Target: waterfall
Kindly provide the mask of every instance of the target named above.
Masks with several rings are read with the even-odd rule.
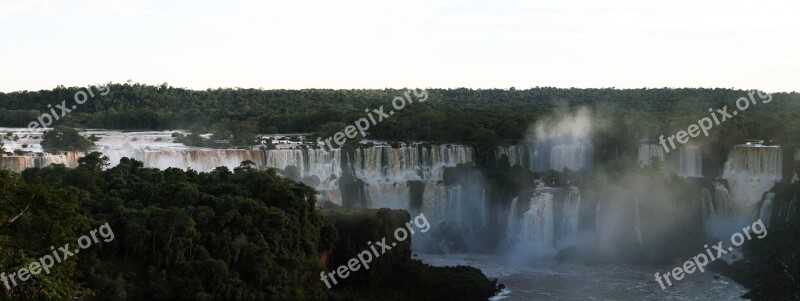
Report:
[[[68,151],[57,154],[50,154],[46,153],[40,156],[36,157],[36,167],[44,167],[48,166],[52,164],[60,164],[64,165],[69,168],[74,168],[78,166],[78,159],[86,155],[82,152],[71,151]]]
[[[306,155],[302,149],[277,149],[275,150],[266,150],[266,156],[265,167],[271,168],[275,168],[279,170],[283,170],[290,166],[296,166],[301,173],[300,176],[305,178],[306,164],[305,155]]]
[[[591,163],[594,149],[592,145],[586,141],[577,141],[565,143],[557,143],[550,141],[544,142],[527,142],[521,145],[498,147],[495,151],[495,157],[498,162],[502,155],[508,156],[510,166],[518,165],[535,172],[545,171],[551,169],[561,172],[566,168],[575,171],[588,167]]]
[[[562,218],[559,234],[559,240],[571,241],[577,238],[580,219],[581,194],[579,189],[573,187],[568,193],[568,195],[563,205]]]
[[[765,225],[769,226],[770,224],[773,207],[773,201],[776,195],[773,191],[766,194],[766,195],[762,203],[761,207],[759,211],[759,218]]]
[[[266,150],[265,161],[262,167],[283,170],[290,166],[294,166],[298,168],[300,178],[305,178],[311,176],[315,176],[324,184],[320,187],[325,189],[335,187],[330,182],[342,176],[341,163],[341,151],[337,149],[330,151],[325,151],[321,149],[277,149],[275,150]]]
[[[525,159],[525,155],[526,149],[524,146],[511,145],[513,146],[499,146],[495,153],[495,158],[500,159],[505,154],[508,158],[510,166],[514,166],[518,165],[522,167],[530,168]]]
[[[581,199],[580,189],[574,188],[562,188],[540,187],[513,199],[510,206],[506,226],[506,236],[510,242],[529,246],[550,247],[563,247],[575,242],[578,236],[580,219]],[[529,202],[519,202],[527,198]]]
[[[32,156],[2,156],[0,159],[0,167],[4,169],[10,170],[16,172],[20,172],[28,168],[32,168],[36,167],[36,158]]]
[[[249,160],[254,162],[257,167],[263,167],[262,151],[253,150],[225,149],[183,148],[150,148],[146,147],[140,149],[120,148],[113,148],[105,147],[97,150],[108,157],[112,167],[119,163],[121,157],[127,157],[142,162],[144,167],[151,168],[166,169],[172,167],[184,169],[191,169],[202,172],[208,172],[220,166],[224,166],[230,169],[240,166],[241,162]]]
[[[735,215],[734,209],[734,205],[732,200],[728,189],[721,183],[715,181],[715,194],[714,201],[713,205],[714,211],[713,213],[717,216],[722,216],[727,217]]]
[[[779,212],[779,217],[783,216],[783,221],[781,222],[788,223],[792,217],[796,216],[798,201],[797,195],[796,195],[792,197],[792,199],[787,203],[789,204],[784,205],[784,209]]]
[[[591,159],[591,154],[592,154],[590,145],[584,142],[580,141],[567,144],[554,145],[551,150],[550,163],[550,168],[556,171],[562,171],[565,169],[576,171],[588,166]]]
[[[475,228],[471,225],[478,224],[485,227],[486,221],[485,199],[483,195],[479,198],[473,198],[464,195],[464,187],[459,185],[449,186],[444,186],[432,183],[426,185],[422,205],[422,211],[429,220],[452,222],[458,224],[462,229],[471,228]]]
[[[529,208],[524,214],[520,236],[524,241],[532,243],[535,245],[554,246],[554,226],[553,219],[554,215],[553,208],[553,195],[548,192],[542,192],[530,196],[530,201]]]
[[[329,189],[327,190],[319,190],[319,201],[328,201],[338,205],[343,205],[342,201],[341,192],[337,189]]]
[[[685,145],[680,148],[679,155],[677,174],[682,177],[702,177],[702,153],[700,147],[693,145]]]
[[[640,167],[649,166],[654,163],[654,158],[658,158],[662,163],[665,162],[665,154],[664,149],[661,145],[655,144],[640,144],[638,154],[638,162]]]
[[[410,201],[410,188],[408,182],[400,182],[396,183],[367,183],[365,188],[367,199],[367,208],[409,209]]]
[[[15,172],[20,172],[29,168],[43,168],[53,164],[61,164],[69,168],[74,168],[78,166],[78,159],[86,154],[80,152],[70,151],[66,151],[55,154],[45,153],[21,156],[4,156],[0,157],[0,168],[9,170]]]
[[[413,181],[442,181],[444,167],[454,167],[459,164],[469,163],[473,162],[473,151],[471,147],[438,145],[429,147],[407,146],[396,148],[382,147],[358,149],[355,154],[355,173],[358,178],[368,182],[390,182]]]
[[[341,177],[342,173],[341,158],[341,150],[337,149],[329,151],[325,151],[321,149],[307,149],[308,163],[306,170],[304,168],[304,175],[310,175],[317,176],[322,182],[322,187],[329,188],[335,188],[335,180]]]
[[[703,188],[701,192],[701,201],[702,219],[704,226],[715,213],[714,199],[712,197],[711,193],[708,188]]]
[[[733,147],[729,154],[722,178],[727,179],[730,186],[732,198],[736,211],[739,215],[753,219],[757,217],[758,205],[764,193],[771,189],[782,177],[782,155],[781,148],[777,146],[765,146],[748,144]]]
[[[635,225],[635,229],[637,242],[641,245],[642,245],[642,228],[640,212],[640,204],[639,199],[638,197],[634,197],[634,203]]]
[[[108,142],[97,147],[97,151],[108,157],[113,168],[124,156],[143,162],[144,167],[164,169],[172,167],[207,172],[224,165],[232,170],[240,165],[242,161],[253,161],[258,169],[274,168],[283,171],[290,167],[296,168],[296,173],[287,174],[319,190],[319,200],[342,204],[344,200],[338,183],[345,171],[363,185],[356,192],[363,204],[370,208],[411,209],[411,181],[423,182],[423,205],[435,215],[456,221],[455,215],[449,215],[446,211],[459,206],[462,201],[472,202],[469,208],[475,211],[478,224],[486,225],[486,215],[484,191],[462,191],[463,187],[447,186],[443,183],[445,169],[455,167],[460,164],[471,164],[474,160],[474,151],[471,147],[459,145],[404,145],[398,148],[386,147],[359,148],[347,153],[346,162],[342,162],[342,150],[337,149],[329,151],[302,148],[265,150],[261,149],[213,149],[189,147],[147,140],[146,144],[132,142],[119,138],[122,134],[102,138]],[[85,154],[77,152],[67,152],[59,154],[48,154],[0,157],[0,167],[18,172],[31,167],[45,167],[52,164],[63,164],[68,167],[76,167],[78,158]]]
[[[657,159],[663,163],[662,168],[669,173],[674,173],[682,177],[702,177],[702,150],[699,146],[691,145],[684,145],[674,151],[669,155],[665,153],[664,149],[661,145],[655,144],[640,144],[638,155],[638,163],[640,167],[644,167],[652,165]]]
[[[451,200],[448,193],[448,187],[435,183],[425,183],[425,188],[423,194],[422,211],[428,219],[437,220],[437,221],[446,219],[447,207]]]
[[[519,222],[517,205],[518,206],[519,197],[514,197],[511,203],[507,220],[506,234],[508,239],[511,240],[519,231],[520,224]]]

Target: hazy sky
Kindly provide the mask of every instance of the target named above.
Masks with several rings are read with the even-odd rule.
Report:
[[[800,90],[800,1],[703,1],[697,0],[649,1],[633,0],[585,1],[446,1],[442,0],[364,1],[239,1],[0,0],[0,91],[49,89],[61,84],[69,86],[128,81],[201,89],[221,87],[270,88],[351,88],[418,87],[525,88],[537,86],[576,87],[713,87],[758,88],[771,92]]]

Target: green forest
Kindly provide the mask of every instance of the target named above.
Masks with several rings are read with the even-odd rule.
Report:
[[[51,246],[61,246],[108,222],[117,238],[91,247],[72,260],[56,265],[49,274],[37,276],[13,289],[0,291],[0,300],[79,298],[101,300],[409,300],[484,300],[496,291],[496,284],[472,267],[433,268],[411,259],[410,245],[385,260],[372,273],[328,291],[318,277],[326,266],[336,266],[359,250],[351,241],[375,240],[407,219],[407,213],[379,211],[347,212],[316,209],[316,191],[304,184],[284,177],[276,170],[259,171],[251,161],[231,170],[221,167],[207,173],[172,168],[164,170],[144,168],[142,162],[126,158],[113,168],[99,153],[89,153],[74,170],[57,164],[16,174],[0,170],[0,220],[7,221],[0,229],[0,271],[13,272],[49,252]],[[726,89],[565,89],[544,87],[529,89],[428,89],[429,101],[413,104],[369,129],[369,138],[396,141],[422,140],[432,143],[461,143],[476,146],[477,168],[492,188],[513,195],[540,177],[518,167],[496,166],[495,147],[523,140],[537,121],[560,117],[582,107],[592,110],[597,164],[615,172],[636,166],[635,156],[640,142],[675,133],[709,114],[709,110],[735,106],[735,101],[749,91]],[[314,133],[326,136],[365,116],[364,110],[391,106],[391,99],[404,93],[405,89],[363,90],[280,90],[224,89],[197,91],[158,85],[110,84],[109,95],[95,97],[55,122],[44,136],[43,147],[47,150],[88,150],[92,143],[72,128],[94,128],[128,130],[190,130],[192,134],[175,138],[189,145],[210,145],[197,134],[213,132],[212,139],[230,139],[233,145],[253,145],[257,134],[288,133]],[[765,139],[769,143],[800,144],[800,93],[775,93],[771,102],[754,106],[713,129],[712,136],[697,139],[706,146],[704,175],[718,177],[729,146],[750,139]],[[794,293],[793,283],[770,284],[762,281],[780,272],[783,263],[795,263],[794,251],[782,247],[775,257],[763,256],[785,241],[772,238],[791,239],[799,230],[797,221],[777,229],[769,239],[746,248],[761,260],[716,268],[752,290],[751,295],[762,299]],[[27,127],[52,105],[70,99],[80,87],[58,87],[52,90],[0,93],[0,127]],[[547,172],[549,183],[580,179],[580,175]],[[797,199],[797,182],[782,188],[781,199]]]
[[[80,166],[73,169],[52,165],[42,169],[29,169],[18,175],[0,170],[1,217],[8,222],[0,228],[0,272],[11,273],[50,253],[50,246],[75,245],[76,238],[107,222],[116,235],[113,240],[94,245],[72,258],[54,266],[49,274],[42,273],[9,289],[0,289],[0,300],[59,300],[77,298],[88,300],[350,300],[351,296],[373,295],[373,300],[404,300],[410,297],[420,300],[437,300],[436,295],[459,296],[459,300],[482,300],[494,293],[494,285],[477,270],[469,268],[432,268],[410,259],[410,247],[379,262],[386,268],[374,270],[370,278],[375,284],[364,288],[354,281],[329,291],[318,278],[331,254],[346,258],[353,256],[346,248],[338,248],[337,218],[327,221],[316,207],[316,191],[306,185],[279,176],[276,170],[258,171],[247,161],[232,171],[222,166],[207,174],[173,168],[163,170],[144,168],[142,162],[125,158],[115,167],[106,169],[108,160],[95,151],[80,159]],[[403,219],[380,218],[369,213],[360,219],[367,223],[387,223],[386,229],[402,226]],[[412,287],[403,286],[404,281],[376,281],[389,277],[403,277],[439,280]],[[348,229],[346,234],[375,240],[380,233],[373,227]],[[432,286],[448,279],[460,279],[453,289]],[[378,292],[393,292],[388,297]]]
[[[160,170],[142,168],[142,163],[126,159],[115,167],[101,171],[106,162],[97,152],[81,159],[81,166],[72,170],[56,165],[42,169],[30,169],[19,175],[0,171],[0,183],[4,196],[1,216],[14,216],[28,208],[21,217],[0,231],[2,271],[12,271],[45,254],[51,245],[58,246],[75,241],[78,237],[101,224],[109,223],[117,238],[86,250],[70,261],[57,265],[50,275],[39,275],[11,290],[2,290],[3,299],[66,299],[73,296],[94,297],[101,300],[191,299],[266,300],[268,296],[277,299],[318,299],[326,293],[316,277],[307,277],[306,272],[321,270],[319,258],[322,251],[331,249],[336,238],[336,230],[314,209],[315,191],[307,186],[277,176],[274,171],[258,172],[246,163],[232,172],[223,167],[207,174],[177,169]]]
[[[530,125],[543,117],[563,113],[577,107],[586,107],[611,126],[609,130],[617,139],[653,139],[661,134],[673,133],[708,115],[708,108],[720,109],[724,104],[733,107],[736,99],[747,94],[746,90],[689,88],[591,89],[538,87],[529,89],[428,89],[428,101],[407,106],[397,114],[370,128],[369,138],[401,141],[420,140],[432,142],[481,144],[512,143],[524,138]],[[392,99],[403,94],[407,89],[359,90],[309,89],[305,90],[212,89],[200,91],[172,87],[165,83],[158,86],[127,83],[109,84],[110,94],[95,96],[56,123],[74,127],[131,130],[165,130],[186,129],[204,133],[213,131],[226,138],[233,135],[244,144],[256,133],[316,133],[324,125],[335,122],[350,124],[365,115],[364,109],[390,108]],[[800,130],[800,93],[773,93],[774,100],[768,104],[754,106],[727,123],[720,134],[726,142],[756,137],[798,141]],[[40,115],[49,111],[47,106],[73,101],[73,95],[82,88],[60,86],[50,90],[0,93],[0,127],[26,127]]]

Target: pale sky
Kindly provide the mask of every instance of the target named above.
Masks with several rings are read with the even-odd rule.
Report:
[[[635,0],[584,1],[570,0],[546,1],[452,1],[448,0],[358,1],[265,1],[243,0],[219,1],[35,0],[0,0],[0,92],[50,89],[60,84],[69,86],[128,81],[200,89],[223,87],[262,88],[266,89],[423,87],[448,88],[525,88],[541,86],[592,88],[689,87],[758,88],[769,92],[800,91],[800,1],[705,1],[697,0],[649,1]]]

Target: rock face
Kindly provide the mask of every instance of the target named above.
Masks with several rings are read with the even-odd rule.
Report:
[[[724,261],[716,261],[711,267],[713,271],[729,277],[750,290],[742,298],[753,300],[796,300],[800,293],[800,282],[797,277],[800,273],[800,256],[797,256],[800,249],[800,242],[797,238],[800,234],[800,212],[797,208],[800,197],[800,187],[795,183],[789,183],[783,182],[776,185],[765,199],[771,199],[769,208],[762,207],[762,211],[770,211],[770,222],[766,223],[769,234],[760,239],[754,239],[746,243],[742,249],[745,260],[737,261],[729,265]]]
[[[333,287],[333,300],[486,300],[498,292],[496,281],[490,281],[480,270],[469,267],[433,267],[416,260],[412,260],[411,239],[399,242],[395,239],[395,230],[408,227],[405,224],[413,219],[406,210],[374,209],[325,209],[321,211],[324,217],[337,228],[339,239],[337,246],[331,253],[326,267],[328,271],[335,271],[338,267],[347,265],[349,260],[368,250],[378,242],[384,241],[392,248],[384,253],[381,247],[375,247],[380,256],[370,262],[368,270],[361,268],[342,280],[338,279],[338,284]]]

